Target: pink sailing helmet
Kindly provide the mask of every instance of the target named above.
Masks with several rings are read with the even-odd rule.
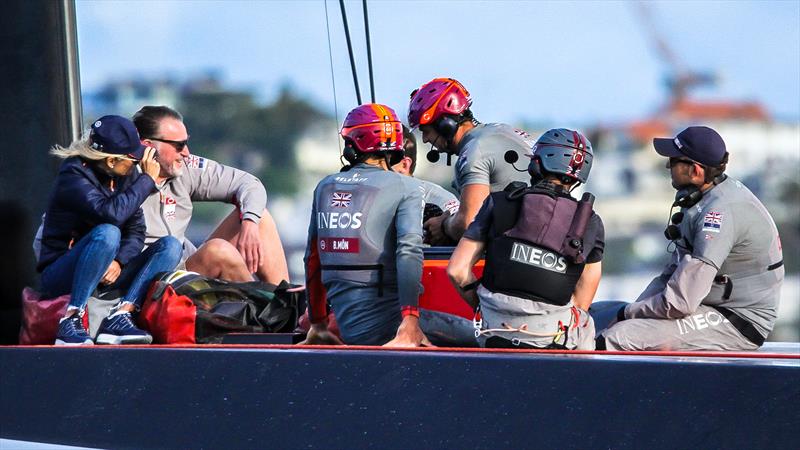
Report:
[[[402,125],[394,110],[383,104],[363,104],[350,111],[345,119],[340,133],[347,143],[360,153],[386,152],[403,152],[403,136]]]
[[[460,82],[451,78],[436,78],[412,92],[409,107],[408,120],[410,128],[416,128],[422,125],[434,124],[443,115],[459,115],[469,108],[472,101],[469,93]]]

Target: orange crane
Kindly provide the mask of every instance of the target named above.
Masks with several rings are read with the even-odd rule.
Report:
[[[669,91],[671,104],[678,104],[687,98],[691,89],[702,86],[715,86],[719,78],[715,74],[706,72],[699,72],[689,69],[670,47],[667,42],[659,32],[653,17],[651,5],[643,1],[633,2],[640,21],[656,49],[658,56],[668,67],[670,71],[664,81]]]

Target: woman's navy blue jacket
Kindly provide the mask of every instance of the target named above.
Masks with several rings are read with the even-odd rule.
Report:
[[[115,190],[110,189],[111,178],[106,174],[92,168],[92,164],[84,161],[78,157],[70,157],[63,162],[51,193],[48,207],[44,220],[41,251],[37,268],[39,272],[64,254],[76,243],[96,226],[102,224],[112,224],[121,229],[121,243],[115,259],[124,266],[141,252],[144,246],[145,228],[144,216],[140,206],[148,196],[156,190],[153,179],[134,170],[131,175],[114,178]]]

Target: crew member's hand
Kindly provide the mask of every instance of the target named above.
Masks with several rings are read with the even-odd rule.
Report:
[[[333,333],[329,331],[326,323],[319,323],[317,324],[311,324],[309,331],[305,340],[300,342],[299,345],[344,345],[344,343]]]
[[[155,181],[157,181],[157,178],[160,172],[160,166],[158,161],[155,157],[156,152],[155,148],[151,147],[147,147],[144,152],[144,156],[140,162],[141,169],[143,173],[151,177]]]
[[[121,272],[121,266],[117,260],[113,260],[110,265],[105,272],[103,276],[99,282],[104,285],[109,285],[115,282],[119,276]]]
[[[450,216],[449,212],[445,212],[438,216],[431,218],[423,224],[425,239],[425,243],[432,245],[447,245],[451,240],[443,234],[442,226],[445,219]]]
[[[246,219],[241,221],[241,227],[237,244],[237,248],[244,259],[246,265],[250,273],[255,273],[262,262],[262,248],[260,240],[258,224],[250,220]]]
[[[421,330],[418,317],[411,315],[406,315],[398,328],[396,337],[384,345],[386,347],[403,347],[407,348],[412,347],[433,347],[433,346]]]

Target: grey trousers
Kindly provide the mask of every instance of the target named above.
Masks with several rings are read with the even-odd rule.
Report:
[[[540,348],[544,348],[553,343],[560,344],[571,350],[595,350],[595,331],[594,322],[589,313],[573,306],[572,302],[564,306],[557,306],[492,292],[480,285],[477,292],[480,302],[481,312],[483,320],[482,327],[484,331],[478,339],[479,344],[485,348],[487,338],[495,336]],[[526,325],[528,331],[546,335],[558,331],[559,322],[565,325],[571,325],[567,334],[558,338],[542,336],[532,336],[528,334],[516,332],[499,332],[485,331],[489,329],[500,329],[506,326],[517,328]]]
[[[629,319],[615,324],[602,333],[608,350],[647,351],[728,351],[755,350],[759,347],[747,339],[726,319],[712,307],[701,305],[692,315],[679,319]]]

